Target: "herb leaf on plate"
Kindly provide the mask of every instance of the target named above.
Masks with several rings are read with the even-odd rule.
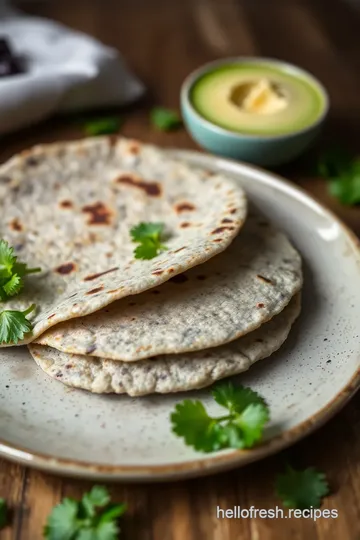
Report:
[[[80,501],[68,498],[63,499],[61,503],[54,508],[48,518],[47,523],[44,529],[44,537],[49,540],[117,540],[120,530],[117,520],[126,510],[126,504],[111,504],[109,493],[104,487],[98,486],[94,486],[89,493],[85,493]]]
[[[25,337],[24,336],[32,330],[32,323],[26,317],[37,307],[33,304],[27,310],[23,311],[4,310],[0,312],[0,344],[16,344]]]
[[[122,121],[117,117],[103,117],[105,118],[100,118],[89,121],[85,124],[84,128],[86,135],[93,136],[117,133],[122,125]]]
[[[225,448],[250,448],[262,439],[263,429],[269,418],[269,409],[264,400],[260,395],[248,388],[241,386],[237,387],[230,383],[217,385],[212,392],[214,400],[220,405],[227,409],[228,414],[218,417],[213,417],[208,414],[203,404],[199,401],[185,400],[176,406],[170,417],[173,433],[183,438],[185,443],[199,451],[208,452],[216,451]]]
[[[5,499],[1,498],[0,499],[0,529],[4,528],[7,524],[8,522],[7,509],[7,505]]]
[[[18,262],[13,249],[6,241],[0,239],[0,301],[6,301],[11,297],[16,295],[20,292],[24,285],[23,278],[26,275],[33,273],[40,272],[41,268],[29,268],[26,264]]]
[[[360,203],[360,158],[353,157],[342,148],[332,148],[321,156],[318,163],[318,174],[329,181],[329,192],[344,205],[354,205]]]
[[[151,110],[150,116],[151,122],[154,127],[161,131],[170,131],[179,128],[182,124],[181,118],[177,112],[173,110],[162,107],[156,107]]]
[[[145,223],[143,222],[138,225],[133,227],[130,231],[130,233],[133,242],[140,244],[134,249],[135,258],[140,259],[151,259],[157,256],[162,251],[167,250],[166,246],[162,242],[164,224],[160,223]]]
[[[281,499],[284,505],[289,508],[306,509],[313,507],[318,508],[321,504],[322,498],[326,496],[329,492],[329,487],[324,473],[318,471],[312,467],[302,470],[295,470],[288,465],[286,472],[277,476],[276,481],[276,490],[277,494]]]

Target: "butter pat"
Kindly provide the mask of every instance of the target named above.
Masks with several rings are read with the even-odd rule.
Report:
[[[263,115],[274,114],[287,107],[287,99],[278,92],[273,84],[272,85],[268,79],[261,79],[261,80],[248,86],[248,91],[242,100],[241,107],[244,112]]]

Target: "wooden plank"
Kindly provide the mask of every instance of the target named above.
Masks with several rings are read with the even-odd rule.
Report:
[[[5,498],[9,510],[8,515],[10,522],[8,527],[0,531],[0,536],[1,540],[12,540],[17,538],[18,534],[22,527],[23,518],[26,511],[23,504],[23,494],[26,478],[26,472],[24,468],[12,463],[10,463],[0,458],[0,498]]]

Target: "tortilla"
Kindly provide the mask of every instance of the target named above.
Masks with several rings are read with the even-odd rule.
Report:
[[[18,260],[32,267],[42,267],[42,273],[28,276],[23,292],[6,303],[6,310],[23,310],[35,303],[38,310],[28,318],[33,322],[33,333],[19,344],[28,343],[50,327],[62,321],[92,313],[118,299],[147,290],[192,267],[200,264],[227,248],[239,231],[245,219],[247,206],[245,193],[235,181],[223,175],[193,168],[173,159],[156,147],[116,137],[98,137],[82,140],[35,147],[16,156],[0,167],[0,210],[1,216],[0,237],[14,247]],[[150,260],[135,259],[133,254],[135,246],[130,237],[130,229],[141,222],[163,222],[165,227],[167,251]]]
[[[284,234],[271,225],[262,215],[252,210],[240,234],[226,250],[203,265],[176,276],[161,286],[131,298],[121,300],[104,309],[86,317],[72,320],[54,327],[35,341],[65,352],[102,357],[115,360],[136,361],[161,354],[171,354],[206,349],[232,341],[252,331],[282,311],[289,301],[302,287],[301,257]]]
[[[215,381],[246,371],[256,362],[269,356],[281,347],[287,338],[292,325],[301,312],[301,299],[299,293],[280,314],[253,332],[229,344],[204,351],[183,354],[162,356],[133,363],[116,362],[108,359],[64,353],[50,347],[34,344],[28,346],[30,352],[36,362],[45,373],[69,386],[86,390],[95,393],[112,393],[121,394],[126,393],[133,397],[156,393],[171,393],[199,389],[210,385]]]

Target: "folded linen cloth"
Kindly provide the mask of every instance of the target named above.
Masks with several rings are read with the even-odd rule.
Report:
[[[125,105],[138,99],[144,92],[144,86],[129,70],[120,54],[114,49],[106,46],[89,36],[49,20],[25,15],[9,6],[4,0],[0,0],[0,38],[4,38],[9,44],[14,55],[24,60],[25,69],[19,74],[0,77],[0,135],[14,131],[44,119],[52,114],[96,108]]]

